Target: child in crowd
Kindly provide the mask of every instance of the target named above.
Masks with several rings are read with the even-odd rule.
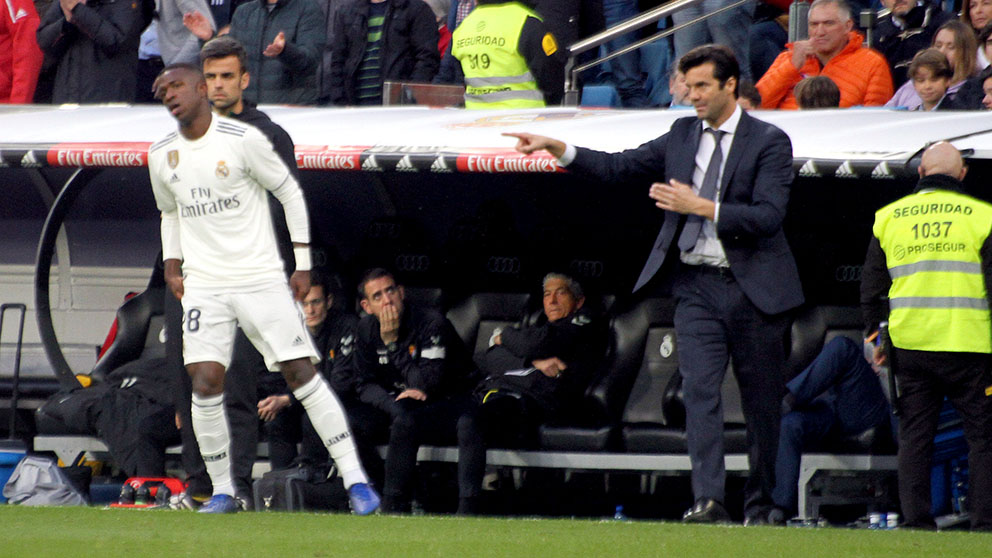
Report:
[[[802,80],[795,86],[794,92],[800,110],[840,107],[840,90],[834,81],[826,76],[812,76]]]
[[[946,93],[950,83],[953,73],[945,55],[938,50],[931,48],[918,52],[912,60],[908,74],[915,90],[922,101],[921,106],[915,110],[931,111],[935,110],[945,102]]]
[[[950,80],[947,95],[954,99],[957,92],[967,80],[975,75],[976,69],[976,58],[974,54],[977,47],[976,39],[970,28],[959,20],[951,20],[942,25],[934,36],[931,46],[944,54],[953,74]],[[910,79],[898,89],[893,97],[884,106],[916,111],[922,103]]]

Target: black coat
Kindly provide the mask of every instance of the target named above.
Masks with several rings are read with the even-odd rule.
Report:
[[[555,413],[574,410],[588,386],[605,352],[607,331],[603,325],[581,310],[565,318],[550,323],[542,314],[540,322],[531,326],[521,326],[504,329],[501,334],[501,344],[492,346],[476,360],[481,371],[488,376],[482,386],[494,389],[507,389],[527,394],[539,405],[545,417],[550,419]],[[503,377],[507,371],[531,369],[533,360],[557,357],[565,363],[566,368],[558,378],[551,378],[536,370],[524,377]]]
[[[959,110],[984,110],[983,101],[985,95],[983,85],[986,79],[992,76],[992,66],[983,70],[978,76],[968,79],[959,89],[954,99],[954,105]]]
[[[38,44],[45,54],[45,64],[56,66],[52,98],[52,103],[77,103],[132,102],[135,97],[137,77],[138,51],[140,35],[151,19],[153,4],[142,0],[90,0],[86,4],[80,3],[73,8],[73,23],[67,22],[59,2],[52,2],[40,23],[37,33]]]
[[[402,315],[398,341],[392,351],[381,340],[379,320],[373,315],[364,316],[358,323],[356,344],[351,367],[357,392],[360,400],[392,415],[396,395],[407,389],[417,389],[425,393],[430,401],[468,391],[476,381],[475,371],[467,350],[448,320],[437,311],[407,306]]]
[[[914,55],[918,52],[929,47],[940,25],[953,18],[953,14],[943,12],[937,3],[926,4],[916,6],[906,14],[904,27],[896,26],[890,15],[879,20],[872,46],[881,52],[889,63],[895,88],[897,89],[908,80],[908,69]]]
[[[251,0],[238,6],[232,18],[230,34],[244,45],[246,52],[246,66],[251,74],[251,80],[243,98],[253,103],[269,103],[311,105],[316,104],[319,94],[317,73],[325,43],[325,28],[321,9],[314,0],[278,0],[272,12],[265,7],[265,0]],[[286,45],[281,54],[271,58],[262,53],[281,31],[285,33]]]
[[[435,17],[427,4],[419,0],[389,0],[385,16],[380,54],[381,74],[382,81],[395,80],[422,82],[430,82],[438,71],[440,60],[438,49],[438,32]],[[358,88],[357,72],[363,58],[367,44],[369,0],[345,0],[335,12],[334,17],[329,102],[336,105],[356,105]]]

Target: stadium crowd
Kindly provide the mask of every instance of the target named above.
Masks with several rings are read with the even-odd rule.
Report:
[[[480,108],[542,106],[561,102],[566,45],[658,4],[651,0],[594,0],[509,2],[490,0],[176,0],[120,2],[69,0],[9,0],[0,20],[0,103],[151,102],[151,82],[166,64],[196,61],[199,48],[213,36],[229,34],[245,44],[251,81],[244,95],[249,102],[320,106],[382,104],[382,82],[397,81],[466,84],[466,106]],[[750,103],[765,109],[802,109],[795,91],[802,80],[823,77],[820,88],[839,89],[839,106],[885,106],[910,110],[976,110],[992,108],[989,57],[992,11],[987,2],[966,0],[960,5],[934,0],[882,0],[882,5],[846,1],[819,3],[809,12],[808,38],[787,44],[789,0],[767,0],[745,4],[678,31],[645,51],[628,53],[581,77],[588,84],[602,83],[616,90],[623,108],[680,106],[676,61],[692,47],[711,42],[730,46],[741,65],[744,86],[758,85]],[[510,71],[528,71],[530,82],[497,84],[505,88],[541,92],[496,102],[484,92]],[[486,8],[473,15],[475,26],[523,20],[494,35],[473,35],[460,25],[478,6]],[[729,0],[709,0],[658,25],[676,25],[729,4]],[[875,10],[879,17],[870,34],[858,26],[860,10]],[[624,47],[638,37],[633,32],[604,45],[604,53]],[[949,72],[932,53],[919,60],[916,56],[930,47],[945,55]],[[485,42],[491,39],[504,44],[501,49]]]

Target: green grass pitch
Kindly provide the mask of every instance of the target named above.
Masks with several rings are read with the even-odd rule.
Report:
[[[992,534],[960,532],[876,531],[829,528],[791,528],[720,526],[692,526],[663,522],[436,517],[354,516],[329,514],[249,513],[221,516],[206,516],[187,511],[115,510],[92,508],[29,508],[0,505],[0,555],[4,557],[114,558],[119,557],[198,557],[209,558],[255,556],[275,558],[509,557],[566,558],[605,557],[726,558],[757,557],[808,558],[884,557],[889,558],[992,558]]]

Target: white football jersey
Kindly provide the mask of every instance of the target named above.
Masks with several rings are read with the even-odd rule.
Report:
[[[149,148],[148,165],[155,199],[164,219],[178,219],[178,249],[171,250],[163,227],[164,258],[181,257],[185,287],[236,289],[285,280],[283,264],[278,252],[266,191],[273,191],[284,205],[289,198],[303,198],[299,186],[266,137],[256,127],[214,114],[208,130],[202,137],[191,141],[175,131]],[[309,227],[305,210],[289,226],[294,242],[308,242]]]

